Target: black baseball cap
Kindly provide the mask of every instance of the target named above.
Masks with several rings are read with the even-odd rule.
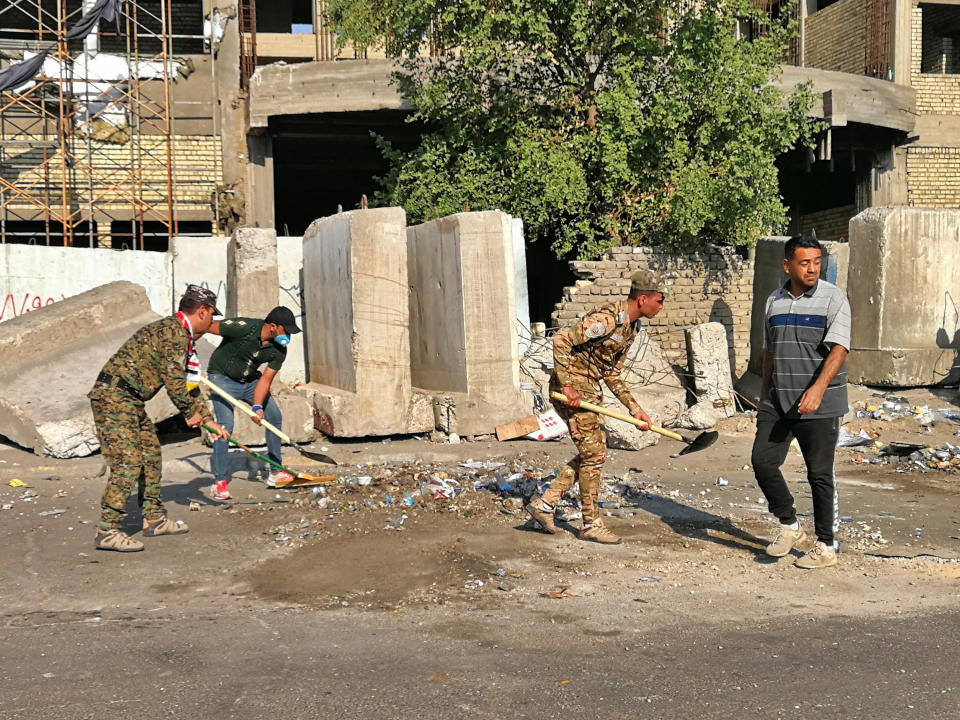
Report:
[[[296,334],[302,331],[296,324],[295,316],[291,310],[283,306],[277,306],[268,313],[265,319],[265,322],[281,325],[289,335]]]
[[[217,295],[210,290],[201,286],[194,284],[189,284],[181,299],[185,300],[192,300],[204,305],[214,308],[214,315],[218,315],[222,316],[224,314],[216,307],[217,299]]]

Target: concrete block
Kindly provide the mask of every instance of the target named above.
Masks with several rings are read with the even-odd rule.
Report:
[[[956,292],[955,279],[960,272],[960,211],[896,207],[869,208],[850,222],[850,264],[861,271],[850,274],[848,289],[853,317],[851,353],[846,363],[849,382],[891,386],[921,386],[956,381],[958,355],[960,351],[960,322],[953,296]]]
[[[686,346],[690,373],[693,377],[695,390],[700,403],[706,403],[717,409],[717,415],[725,418],[734,414],[736,410],[732,378],[729,359],[729,349],[725,326],[717,321],[694,326],[685,330]]]
[[[225,309],[227,317],[247,317],[262,318],[276,305],[279,291],[277,247],[277,238],[275,230],[263,228],[236,228],[227,248],[227,284],[230,289]]]
[[[0,435],[39,454],[63,458],[85,456],[99,449],[87,394],[101,368],[121,344],[140,327],[159,318],[152,310],[145,289],[131,282],[115,282],[88,291],[0,324]],[[164,391],[146,406],[151,417],[157,422],[176,413]]]
[[[352,211],[317,220],[306,231],[303,242],[304,309],[306,330],[307,384],[303,389],[315,405],[317,428],[327,435],[346,437],[393,434],[432,429],[432,408],[429,425],[418,429],[414,420],[410,371],[408,282],[405,213],[400,207]]]
[[[753,296],[751,318],[749,371],[758,374],[762,372],[764,324],[764,316],[767,299],[772,292],[785,283],[787,278],[782,266],[784,247],[789,238],[785,236],[773,236],[760,239],[755,248],[755,254],[752,290]],[[820,277],[846,290],[850,263],[850,247],[848,243],[820,241],[826,253],[826,258],[822,259]]]
[[[495,211],[456,214],[407,229],[410,297],[410,367],[413,386],[451,398],[455,404],[457,432],[461,435],[493,433],[496,426],[511,421],[526,413],[519,385],[518,318],[512,218],[504,213]]]

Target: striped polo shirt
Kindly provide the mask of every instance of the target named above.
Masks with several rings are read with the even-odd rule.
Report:
[[[851,313],[848,298],[843,290],[824,280],[820,281],[796,299],[789,291],[790,281],[770,295],[766,303],[764,349],[774,355],[774,366],[771,395],[776,397],[779,408],[775,408],[770,397],[764,399],[763,406],[779,410],[789,417],[808,419],[843,416],[848,410],[845,363],[830,383],[816,412],[802,415],[797,412],[797,407],[803,394],[815,381],[833,345],[841,345],[850,351]]]

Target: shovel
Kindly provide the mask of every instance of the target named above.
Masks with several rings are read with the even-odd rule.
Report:
[[[331,483],[336,480],[336,476],[316,476],[305,473],[298,473],[291,470],[254,451],[250,448],[231,437],[227,437],[227,441],[245,451],[254,457],[290,474],[295,479],[282,483],[278,484],[274,487],[284,487],[310,485]],[[202,427],[212,434],[217,435],[216,431],[204,423]]]
[[[315,461],[328,464],[338,465],[337,461],[330,456],[320,453],[309,452],[292,442],[289,436],[265,420],[261,420],[260,425],[272,432],[294,448],[303,456]],[[237,400],[213,383],[205,376],[199,374],[198,379],[213,391],[229,402],[236,408],[240,410],[252,418],[256,417],[256,413],[245,403]]]
[[[661,435],[688,444],[685,448],[672,457],[677,457],[706,449],[718,439],[719,433],[715,431],[707,431],[690,440],[677,433],[651,424],[648,429]],[[629,415],[610,410],[600,406],[581,400],[579,407],[589,411],[608,416],[634,425],[638,427],[645,424]],[[551,392],[551,398],[567,404],[566,396],[557,392]]]

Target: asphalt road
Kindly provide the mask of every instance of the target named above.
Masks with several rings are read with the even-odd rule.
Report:
[[[735,627],[713,625],[709,619],[649,633],[640,628],[618,627],[603,634],[583,633],[573,624],[521,621],[499,615],[407,610],[395,615],[352,611],[269,610],[241,604],[221,611],[181,614],[157,611],[85,613],[39,613],[3,617],[0,651],[0,719],[75,720],[82,718],[352,718],[689,718],[785,718],[956,719],[960,711],[960,610],[892,618],[795,618],[747,621]]]

